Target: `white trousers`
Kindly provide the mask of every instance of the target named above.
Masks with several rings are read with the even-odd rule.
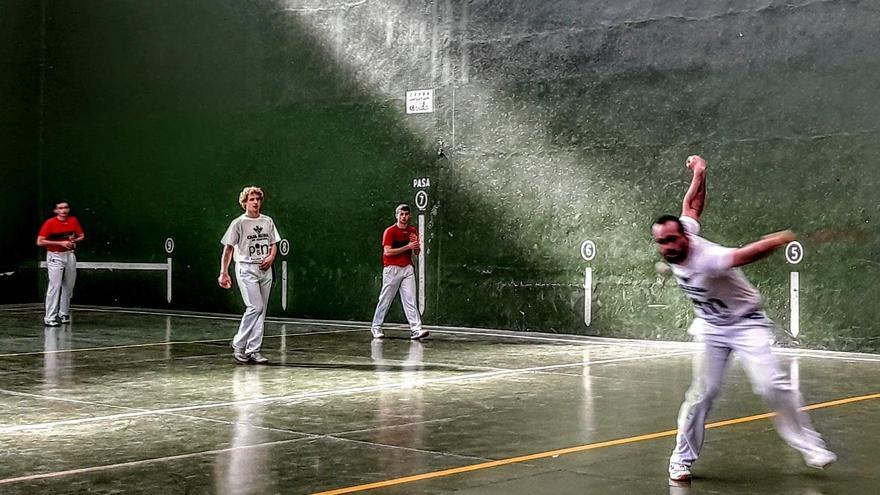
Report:
[[[49,280],[45,303],[45,314],[44,321],[49,322],[57,319],[61,315],[70,315],[70,302],[76,278],[76,257],[74,251],[60,252],[54,252],[48,251],[46,259],[47,263]]]
[[[258,264],[238,263],[236,267],[236,278],[246,309],[242,317],[239,329],[233,340],[232,345],[236,350],[240,350],[247,354],[259,351],[261,347],[264,333],[264,324],[273,277],[271,269],[265,271],[260,269]]]
[[[695,335],[695,340],[705,342],[704,355],[694,357],[693,380],[679,411],[676,443],[670,461],[690,465],[698,458],[703,444],[706,419],[720,391],[724,374],[732,352],[736,352],[751,382],[753,391],[762,397],[769,407],[778,414],[773,419],[778,433],[789,445],[803,454],[826,447],[820,436],[814,429],[806,413],[799,411],[802,404],[800,393],[792,387],[788,378],[779,368],[778,362],[770,348],[772,321],[763,316],[756,319],[744,319],[734,325],[718,327],[703,322],[703,335]]]
[[[412,264],[404,267],[392,265],[383,268],[383,283],[378,302],[372,322],[371,328],[372,334],[379,334],[386,315],[398,291],[404,311],[412,332],[420,332],[422,327],[420,316],[416,304],[416,288],[414,270]]]

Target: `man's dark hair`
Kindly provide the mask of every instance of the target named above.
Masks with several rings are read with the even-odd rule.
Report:
[[[681,234],[685,234],[684,228],[682,224],[680,219],[673,215],[667,214],[661,216],[654,221],[652,225],[660,225],[664,224],[668,222],[674,222],[678,227],[678,229]]]
[[[65,203],[69,205],[67,206],[70,206],[70,202],[64,199],[56,199],[52,204],[52,210],[54,210],[60,204]]]
[[[401,204],[396,207],[395,211],[395,215],[401,211],[410,212],[410,206],[407,204]]]

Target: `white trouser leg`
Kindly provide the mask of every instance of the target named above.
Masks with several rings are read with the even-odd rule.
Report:
[[[49,322],[57,319],[59,315],[59,302],[62,286],[65,267],[64,253],[58,253],[49,251],[46,258],[48,275],[48,285],[45,302],[45,312],[44,321]]]
[[[731,351],[729,347],[721,343],[706,340],[704,352],[700,355],[694,357],[692,383],[686,394],[685,399],[681,406],[678,418],[678,429],[675,447],[669,461],[690,465],[698,458],[704,441],[705,424],[715,399],[719,393]],[[695,337],[699,342],[703,337]]]
[[[772,353],[769,342],[772,336],[768,328],[759,320],[756,324],[738,331],[733,341],[734,349],[741,361],[752,383],[753,390],[762,397],[770,408],[778,414],[773,419],[778,433],[790,446],[804,454],[826,447],[818,432],[814,430],[807,414],[798,410],[802,405],[802,399],[799,392],[792,387],[789,378],[780,370],[777,359]],[[769,320],[764,320],[770,324]]]
[[[420,332],[422,326],[419,312],[416,303],[416,288],[414,270],[414,266],[410,265],[404,268],[399,289],[402,304],[404,311],[412,332]]]
[[[73,251],[65,253],[66,257],[61,286],[59,302],[60,303],[59,314],[63,316],[70,316],[70,303],[76,279],[76,257]]]
[[[242,317],[239,329],[233,340],[232,346],[249,354],[260,350],[264,332],[264,323],[272,281],[272,270],[260,270],[259,265],[242,263],[236,266],[236,276],[238,284],[246,309]]]
[[[374,315],[371,326],[371,332],[375,335],[381,332],[381,327],[384,321],[386,315],[401,284],[402,279],[401,274],[403,267],[391,265],[383,268],[383,283]]]

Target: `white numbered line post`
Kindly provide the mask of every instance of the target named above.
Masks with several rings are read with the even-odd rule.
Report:
[[[426,307],[426,283],[425,279],[426,273],[426,251],[424,243],[419,253],[419,278],[418,276],[419,287],[418,302],[420,315],[423,315]],[[419,239],[424,239],[425,229],[424,224],[425,218],[425,214],[419,214]]]
[[[584,278],[584,322],[586,326],[590,327],[592,318],[592,267],[585,267]],[[580,252],[581,256],[584,261],[592,261],[596,255],[596,248],[595,243],[591,240],[585,240],[581,245]]]
[[[166,292],[167,302],[171,303],[172,297],[172,259],[168,257],[166,263],[140,263],[118,262],[77,262],[76,266],[78,270],[82,269],[87,270],[107,270],[111,271],[118,270],[141,271],[166,271]],[[39,265],[42,268],[47,268],[47,262],[41,261]]]
[[[288,265],[286,260],[282,262],[282,309],[285,310],[287,309],[288,295]]]
[[[286,311],[288,303],[288,264],[287,260],[283,260],[281,264],[282,270],[281,292],[282,302],[282,309]],[[290,245],[288,239],[282,239],[280,242],[279,251],[281,255],[286,257],[289,253],[290,249]]]
[[[591,310],[592,288],[592,267],[585,267],[584,290],[585,295],[584,310],[584,322],[586,326],[590,326],[591,322]]]
[[[797,337],[800,331],[799,324],[799,272],[793,270],[790,274],[790,332],[793,337]],[[788,263],[794,265],[800,264],[804,257],[804,249],[801,243],[794,241],[788,244],[785,248],[785,256]]]
[[[415,196],[415,203],[419,211],[418,223],[419,239],[422,243],[421,249],[418,255],[418,277],[417,281],[418,287],[418,307],[420,315],[424,315],[426,307],[426,254],[427,248],[424,242],[425,236],[425,213],[428,203],[428,193],[424,190],[418,190]],[[430,178],[422,178],[413,180],[413,187],[426,187],[430,186]]]
[[[790,329],[792,336],[797,337],[799,333],[799,272],[790,272]]]

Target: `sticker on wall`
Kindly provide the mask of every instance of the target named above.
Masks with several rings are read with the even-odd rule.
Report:
[[[283,256],[287,256],[289,252],[289,241],[286,239],[282,239],[280,243],[279,250],[281,255]]]
[[[405,102],[407,114],[429,113],[433,113],[434,109],[433,99],[434,93],[434,89],[425,89],[421,90],[407,91]]]
[[[165,250],[167,254],[171,254],[174,251],[175,245],[173,238],[168,237],[165,241]]]

